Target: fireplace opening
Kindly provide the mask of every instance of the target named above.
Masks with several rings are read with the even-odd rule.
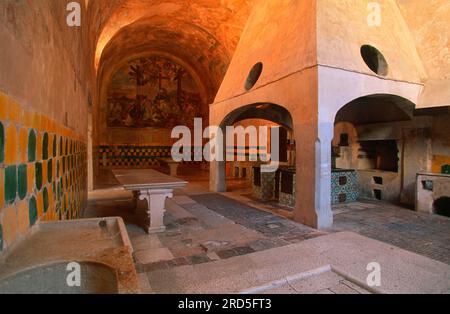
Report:
[[[449,217],[450,217],[450,197],[442,197],[434,201],[433,207],[434,213],[442,216]]]
[[[361,158],[365,158],[370,160],[364,164],[367,164],[374,170],[379,170],[393,172],[398,172],[398,151],[397,144],[395,140],[375,140],[373,141],[360,141],[361,148],[360,151],[365,153],[358,157]]]

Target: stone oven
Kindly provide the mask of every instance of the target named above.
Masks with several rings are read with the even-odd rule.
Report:
[[[437,214],[450,217],[450,175],[446,174],[438,174],[420,173],[417,175],[416,192],[416,211],[431,213]]]

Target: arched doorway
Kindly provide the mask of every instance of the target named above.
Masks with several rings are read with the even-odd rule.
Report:
[[[270,151],[271,146],[270,137],[272,128],[278,128],[279,148],[278,155],[280,164],[286,166],[295,164],[295,149],[293,143],[293,122],[292,117],[288,110],[279,105],[268,103],[256,103],[237,108],[225,116],[220,124],[220,128],[224,135],[224,147],[227,147],[224,151],[223,161],[216,161],[211,163],[210,176],[210,189],[221,192],[227,191],[227,179],[230,183],[234,177],[241,181],[246,188],[250,188],[254,183],[254,170],[263,162],[260,160],[251,160],[250,156],[255,153],[259,156],[265,152]],[[244,145],[238,145],[238,138],[233,141],[235,147],[228,147],[227,141],[227,127],[233,127],[231,126],[244,128]],[[256,151],[253,143],[249,142],[249,132],[247,132],[249,127],[253,127],[257,129],[258,143],[258,147]],[[262,139],[258,137],[261,126],[269,128],[269,143],[260,143]],[[278,182],[274,177],[273,195],[275,196],[277,189],[274,185]],[[239,156],[245,156],[245,160],[241,161],[237,160]],[[229,184],[228,190],[234,188]]]
[[[426,167],[425,158],[416,158],[420,152],[418,148],[421,144],[426,145],[427,141],[427,134],[413,125],[415,106],[411,101],[399,96],[386,94],[377,94],[364,96],[356,99],[343,106],[336,114],[334,124],[334,136],[332,144],[332,203],[351,202],[361,198],[364,199],[379,200],[396,203],[414,204],[414,189],[416,173]]]

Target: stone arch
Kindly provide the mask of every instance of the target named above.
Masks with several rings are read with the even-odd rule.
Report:
[[[361,196],[398,203],[405,193],[409,195],[409,187],[414,180],[408,172],[404,170],[411,162],[406,160],[405,146],[407,142],[402,134],[394,124],[385,124],[396,122],[402,123],[413,120],[416,105],[410,100],[400,95],[379,93],[366,95],[354,99],[339,108],[334,117],[333,131],[336,137],[336,127],[344,123],[349,123],[355,127],[357,139],[350,148],[336,147],[336,138],[333,139],[333,158],[332,163],[337,168],[342,168],[342,165],[350,165],[348,169],[354,169],[359,170],[358,174]],[[376,175],[372,172],[378,170],[388,172],[381,175]],[[375,186],[369,182],[372,178],[379,185]]]
[[[230,112],[224,117],[219,126],[225,135],[225,128],[243,120],[250,119],[262,119],[277,123],[282,126],[291,131],[294,131],[293,119],[291,113],[285,108],[279,105],[271,103],[256,103],[238,107]],[[214,191],[221,192],[226,191],[226,161],[211,161],[210,176],[210,189]],[[223,160],[225,160],[225,150],[223,150]],[[224,144],[225,146],[226,136],[224,136]]]
[[[401,96],[390,94],[370,94],[356,98],[341,106],[335,114],[334,119],[335,122],[351,122],[354,124],[363,124],[385,122],[411,120],[413,116],[416,105],[411,101]]]

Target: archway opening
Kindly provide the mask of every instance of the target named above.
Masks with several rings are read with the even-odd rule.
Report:
[[[335,205],[340,203],[355,202],[362,199],[378,200],[396,203],[401,203],[402,188],[405,182],[405,166],[408,172],[413,171],[408,162],[412,162],[408,156],[405,163],[405,154],[411,147],[409,138],[405,137],[404,130],[413,120],[415,105],[404,98],[393,95],[380,94],[367,96],[356,99],[343,106],[337,113],[335,118],[334,137],[332,143],[332,203]],[[415,180],[407,176],[408,184],[413,184]]]
[[[294,205],[294,178],[283,173],[295,174],[295,148],[292,117],[286,109],[278,105],[267,103],[259,103],[238,108],[227,115],[222,122],[220,126],[225,135],[224,141],[226,146],[226,161],[219,163],[224,175],[220,179],[223,187],[228,191],[248,196],[259,201],[270,202],[279,202],[283,196],[283,201],[290,197],[290,201],[283,205]],[[263,169],[272,162],[276,162],[278,166],[275,171],[267,172]],[[252,134],[257,136],[252,138]]]

